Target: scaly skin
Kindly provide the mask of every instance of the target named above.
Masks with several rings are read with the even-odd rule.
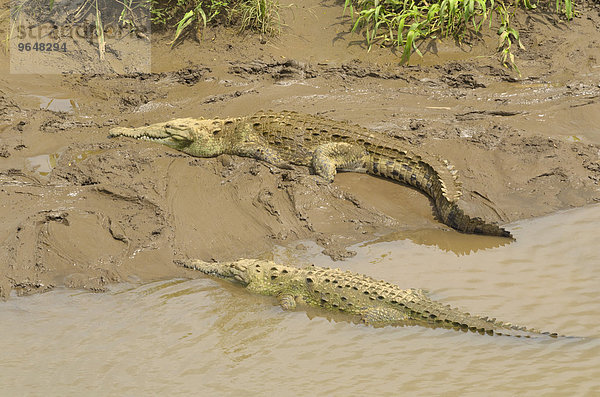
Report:
[[[457,205],[462,194],[455,170],[445,161],[434,167],[435,161],[424,161],[422,157],[404,149],[394,139],[379,137],[363,127],[293,112],[260,113],[248,117],[206,120],[202,119],[184,118],[137,128],[113,128],[110,133],[111,137],[121,136],[155,141],[197,157],[212,157],[224,154],[238,155],[263,160],[282,168],[290,168],[291,164],[311,167],[315,173],[332,182],[337,170],[364,171],[410,185],[418,189],[430,197],[434,203],[437,214],[443,223],[461,232],[499,236],[513,238],[509,232],[495,224],[466,215]]]
[[[198,260],[179,262],[184,267],[239,283],[252,292],[264,295],[276,296],[284,310],[295,309],[297,303],[339,311],[358,316],[364,323],[375,326],[417,324],[472,331],[480,333],[528,337],[545,336],[555,337],[559,335],[521,327],[484,317],[478,317],[432,300],[419,289],[402,289],[398,286],[363,275],[337,269],[322,268],[313,265],[305,268],[298,268],[277,264],[271,261],[263,260],[240,259],[232,262],[209,263]]]

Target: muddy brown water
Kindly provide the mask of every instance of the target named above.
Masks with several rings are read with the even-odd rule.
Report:
[[[319,310],[283,312],[273,298],[253,295],[229,282],[204,277],[194,280],[176,279],[148,284],[120,284],[104,295],[63,289],[0,303],[0,349],[2,356],[0,383],[6,395],[44,394],[63,395],[85,390],[91,395],[190,394],[335,395],[363,394],[374,395],[438,395],[598,395],[600,391],[600,299],[597,292],[600,281],[600,252],[597,246],[597,226],[600,222],[600,206],[593,206],[511,224],[518,242],[493,248],[490,240],[458,234],[445,247],[415,243],[411,236],[392,235],[351,247],[359,253],[339,266],[388,280],[406,287],[425,287],[433,297],[479,314],[489,314],[503,320],[573,336],[569,338],[520,339],[414,326],[373,328],[346,321],[344,316],[333,316]],[[331,261],[307,241],[304,250],[279,248],[275,259],[331,265]],[[465,255],[461,243],[475,248]]]

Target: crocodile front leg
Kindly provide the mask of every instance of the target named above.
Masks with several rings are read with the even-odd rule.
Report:
[[[266,146],[258,144],[252,143],[245,143],[237,146],[230,154],[238,155],[243,157],[247,157],[265,161],[278,167],[282,169],[292,169],[293,167],[287,162],[274,150]]]

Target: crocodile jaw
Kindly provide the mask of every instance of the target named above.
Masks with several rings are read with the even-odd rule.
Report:
[[[194,133],[193,129],[189,128],[186,123],[187,119],[178,119],[165,123],[136,128],[131,128],[117,127],[110,130],[109,137],[113,138],[115,137],[122,136],[140,140],[144,140],[162,144],[181,151],[184,151],[196,141],[198,137]]]
[[[159,143],[177,150],[183,151],[193,143],[192,141],[188,141],[188,142],[181,140],[176,139],[172,137],[160,137],[162,138],[151,136],[144,135],[140,135],[134,138],[140,140],[148,141],[150,142]]]
[[[208,275],[226,279],[237,282],[245,286],[249,284],[251,280],[249,276],[247,264],[238,262],[226,262],[214,263],[199,261],[194,261],[185,267],[189,267],[202,272]]]

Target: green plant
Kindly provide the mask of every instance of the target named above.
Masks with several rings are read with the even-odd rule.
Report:
[[[175,33],[170,45],[173,45],[190,26],[195,24],[199,27],[204,27],[212,23],[238,23],[241,30],[254,30],[266,34],[273,35],[278,33],[280,29],[279,6],[277,0],[149,0],[153,23],[167,27],[171,26],[175,28]]]
[[[173,39],[170,43],[172,47],[176,41],[187,26],[188,26],[195,20],[202,19],[204,27],[206,26],[207,20],[206,13],[201,9],[201,2],[197,7],[189,11],[177,22],[176,27],[176,31]]]
[[[513,52],[513,44],[517,43],[520,48],[524,49],[520,41],[518,31],[510,24],[510,15],[520,8],[533,9],[537,6],[528,0],[438,0],[361,0],[344,0],[344,14],[348,9],[353,21],[352,32],[363,29],[369,51],[376,42],[382,45],[390,43],[403,48],[402,60],[407,63],[413,51],[422,56],[417,46],[417,40],[423,38],[452,37],[461,42],[466,34],[479,32],[485,21],[489,19],[489,26],[492,27],[492,17],[495,13],[500,16],[499,47],[503,64],[517,69]],[[573,18],[573,6],[571,0],[556,0],[557,12],[561,13],[568,19]]]
[[[250,0],[239,2],[234,9],[233,16],[237,11],[240,15],[240,30],[254,30],[264,34],[273,36],[279,34],[280,32],[281,21],[279,13],[279,4],[273,0]]]
[[[571,0],[556,0],[556,12],[564,14],[567,19],[569,20],[573,18],[574,16],[574,10],[573,5]]]
[[[498,10],[501,20],[501,25],[498,31],[499,38],[498,45],[498,49],[501,53],[501,60],[504,66],[510,66],[520,74],[520,72],[515,62],[515,57],[511,50],[514,41],[516,41],[519,47],[523,50],[525,49],[520,40],[518,31],[511,27],[510,22],[510,15],[503,3],[500,3]]]

